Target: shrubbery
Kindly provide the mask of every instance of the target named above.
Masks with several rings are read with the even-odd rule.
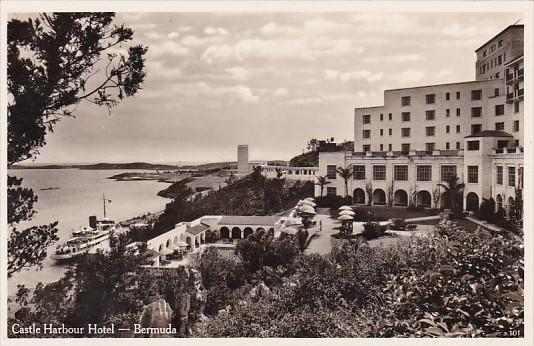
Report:
[[[258,301],[244,294],[229,312],[208,320],[203,327],[201,336],[223,337],[392,337],[405,336],[426,337],[447,336],[452,337],[511,336],[510,331],[523,335],[523,270],[524,266],[522,239],[482,230],[471,233],[448,222],[439,224],[433,237],[402,240],[395,246],[384,248],[371,248],[364,243],[345,240],[327,256],[311,255],[300,256],[295,259],[280,284],[270,286],[272,292]]]
[[[364,230],[361,234],[365,239],[370,240],[378,238],[384,236],[386,231],[387,227],[375,222],[371,222],[369,221],[363,225]]]

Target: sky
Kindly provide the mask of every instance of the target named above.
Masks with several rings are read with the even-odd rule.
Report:
[[[46,138],[47,143],[34,163],[128,162],[139,161],[158,163],[199,162],[236,160],[237,144],[248,144],[250,160],[288,159],[302,152],[310,138],[333,138],[337,141],[353,139],[353,108],[383,105],[383,90],[405,87],[474,80],[475,71],[475,50],[493,36],[522,17],[517,13],[355,13],[117,13],[116,21],[134,29],[134,42],[150,47],[146,57],[147,76],[142,89],[135,97],[126,99],[109,114],[106,109],[89,104],[79,104],[75,119],[63,119]]]

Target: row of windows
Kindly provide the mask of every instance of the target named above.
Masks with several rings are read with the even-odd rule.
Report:
[[[482,117],[483,113],[482,111],[482,107],[471,107],[471,117],[475,118]],[[425,116],[426,120],[436,120],[436,114],[435,110],[425,110]],[[504,104],[500,104],[495,106],[495,116],[500,116],[504,115]],[[401,112],[401,119],[403,122],[407,122],[411,121],[411,112]],[[362,117],[362,124],[371,124],[371,115],[365,113]],[[456,115],[457,117],[461,116],[461,109],[456,107]],[[450,117],[450,109],[446,109],[445,117]],[[380,121],[383,121],[383,112],[380,116]],[[392,120],[392,113],[388,113],[390,114],[389,120]]]
[[[401,143],[401,151],[406,154],[410,153],[411,148],[411,144],[409,143]],[[431,152],[435,150],[436,150],[436,148],[435,143],[425,143],[425,147],[427,152]],[[363,152],[367,152],[371,151],[371,145],[367,144],[362,146],[362,150]],[[456,142],[456,150],[460,150],[461,148],[461,142]],[[446,151],[451,149],[450,142],[446,142],[446,148],[445,146]],[[388,151],[393,151],[392,146],[392,144],[388,144]],[[380,152],[384,151],[384,144],[380,144]]]
[[[416,177],[417,181],[432,181],[432,165],[416,165]],[[408,181],[408,165],[395,165],[393,168],[393,177],[395,181]],[[442,165],[440,175],[441,181],[446,181],[452,177],[457,176],[457,165]],[[372,165],[372,174],[373,180],[386,180],[386,165]],[[366,180],[366,165],[352,165],[353,179],[356,180]],[[327,165],[327,172],[334,174],[336,167],[335,165]],[[331,179],[335,179],[335,175],[327,176]]]
[[[478,101],[482,99],[482,92],[481,88],[476,90],[471,90],[471,100],[474,101]],[[434,104],[436,100],[436,94],[426,94],[425,96],[425,100],[426,104]],[[411,104],[411,96],[401,96],[401,106],[410,106]],[[449,102],[451,96],[450,92],[446,92],[445,95],[445,100]],[[461,94],[458,90],[456,93],[456,100],[460,100],[461,98]]]
[[[436,126],[426,126],[425,129],[425,134],[427,137],[431,137],[435,136],[436,132]],[[471,134],[476,134],[482,130],[482,124],[471,124]],[[407,127],[401,129],[401,137],[406,138],[411,137],[411,128]],[[362,131],[362,139],[371,139],[371,129],[366,129]],[[504,131],[504,122],[496,122],[495,125],[495,130],[499,130]],[[517,119],[513,124],[513,131],[518,133],[519,129],[519,122]],[[445,125],[445,131],[448,135],[451,130],[450,125]],[[457,133],[461,133],[461,125],[456,125],[455,129]],[[389,136],[393,136],[393,129],[389,127],[388,132]],[[384,129],[379,129],[380,136],[384,136]]]
[[[416,180],[422,182],[432,181],[432,165],[416,165]],[[457,165],[442,165],[440,168],[440,177],[441,181],[446,181],[457,176]],[[408,181],[408,165],[395,165],[393,168],[393,179],[396,181]],[[372,178],[377,181],[386,180],[386,165],[372,165]],[[479,184],[479,166],[467,166],[467,182],[471,184]],[[353,180],[366,180],[366,165],[353,165]],[[516,174],[515,167],[508,167],[508,186],[515,186],[515,178]],[[337,167],[334,165],[327,165],[327,177],[330,179],[336,179]],[[496,178],[498,186],[503,184],[503,166],[497,166],[497,174]]]
[[[508,186],[515,187],[516,185],[516,168],[514,167],[508,167]],[[499,185],[503,185],[503,170],[504,172],[503,166],[497,166],[496,173],[496,184]]]

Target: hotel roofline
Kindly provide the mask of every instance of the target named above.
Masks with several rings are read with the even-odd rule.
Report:
[[[500,81],[498,80],[504,81],[503,77],[498,79],[478,80],[460,82],[444,83],[438,84],[434,84],[419,86],[407,87],[391,89],[384,89],[384,93],[386,92],[404,90],[435,87],[454,85],[462,84],[479,83],[486,83],[490,82],[493,83],[496,81]],[[380,106],[360,107],[354,107],[354,109],[363,109],[380,108],[385,106],[383,105],[378,105]]]
[[[507,31],[513,28],[518,28],[523,27],[524,29],[524,25],[522,24],[514,24],[508,26],[500,32],[499,33],[495,35],[478,48],[474,51],[477,52],[483,48],[489,43],[493,41],[493,40]]]

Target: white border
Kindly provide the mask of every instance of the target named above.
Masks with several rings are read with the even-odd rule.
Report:
[[[533,149],[534,141],[530,135],[534,129],[533,108],[533,52],[533,25],[534,3],[529,1],[401,1],[368,2],[364,1],[299,1],[295,2],[279,1],[204,1],[200,2],[150,1],[0,1],[0,91],[0,182],[0,239],[0,252],[1,256],[0,265],[0,345],[54,345],[61,343],[89,345],[97,342],[103,344],[119,344],[146,345],[149,340],[164,345],[175,345],[179,343],[189,343],[213,345],[213,342],[236,345],[252,345],[261,344],[280,345],[290,343],[323,344],[328,343],[333,345],[358,344],[388,345],[397,344],[419,345],[430,343],[437,345],[456,345],[460,344],[485,345],[534,345],[534,337],[533,290],[534,286],[533,271],[534,261],[533,253],[534,225],[532,204],[534,200],[534,153]],[[49,339],[7,339],[7,280],[5,280],[7,269],[7,218],[6,214],[7,206],[5,187],[7,180],[7,100],[6,67],[7,53],[5,48],[7,44],[6,34],[7,12],[71,11],[154,12],[347,12],[351,11],[386,12],[465,12],[520,12],[524,14],[523,21],[525,28],[525,90],[524,113],[525,153],[525,184],[524,188],[525,228],[525,336],[521,339],[496,339],[492,338],[470,339],[301,339],[264,339],[248,338],[226,339]]]

